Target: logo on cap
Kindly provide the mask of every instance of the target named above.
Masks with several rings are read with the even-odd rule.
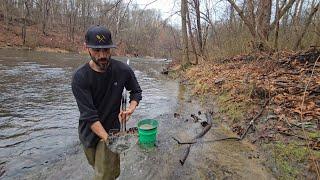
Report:
[[[96,37],[99,42],[99,43],[104,42],[105,42],[105,38],[106,39],[104,35],[96,35]]]

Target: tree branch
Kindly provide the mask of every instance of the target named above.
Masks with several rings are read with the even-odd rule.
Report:
[[[277,21],[281,21],[280,20],[285,13],[289,10],[296,0],[290,0],[286,6],[282,9],[279,11],[279,15],[278,18],[277,18],[271,23],[270,27],[270,31],[271,31],[275,28]]]
[[[249,30],[254,37],[255,37],[255,28],[254,28],[252,23],[249,20],[244,14],[242,10],[238,7],[234,1],[235,0],[227,0],[233,7],[238,13],[241,18],[242,19],[249,29]]]

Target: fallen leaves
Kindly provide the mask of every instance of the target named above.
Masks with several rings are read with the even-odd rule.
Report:
[[[287,121],[308,121],[315,122],[320,119],[320,65],[313,66],[320,54],[320,49],[313,48],[306,51],[300,52],[287,52],[285,51],[273,54],[258,54],[240,55],[225,59],[219,62],[213,62],[191,67],[183,76],[188,82],[192,82],[195,86],[193,93],[197,95],[208,93],[218,94],[224,92],[230,92],[233,99],[228,100],[230,103],[235,102],[251,102],[256,99],[258,101],[272,96],[270,106],[274,114],[280,118],[284,116]],[[310,77],[313,70],[314,74]]]

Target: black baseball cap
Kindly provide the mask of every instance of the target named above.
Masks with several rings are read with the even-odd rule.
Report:
[[[115,46],[112,41],[111,33],[107,28],[97,25],[99,26],[93,26],[88,29],[86,34],[85,37],[85,41],[88,48],[116,48],[116,44]]]

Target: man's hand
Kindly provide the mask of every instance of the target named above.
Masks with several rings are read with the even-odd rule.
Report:
[[[128,121],[131,115],[134,111],[134,109],[131,109],[129,108],[125,111],[120,110],[120,112],[118,116],[120,122]]]
[[[120,112],[118,116],[120,122],[128,121],[132,113],[135,111],[136,107],[139,104],[135,101],[133,99],[130,103],[129,109],[128,107],[126,111],[124,111],[120,110]]]
[[[106,136],[101,139],[102,140],[105,142],[108,142],[109,140],[109,135],[107,133]]]
[[[119,120],[123,122],[124,120],[127,121],[128,121],[131,115],[134,111],[133,109],[126,109],[128,110],[124,111],[121,110],[119,114]]]

